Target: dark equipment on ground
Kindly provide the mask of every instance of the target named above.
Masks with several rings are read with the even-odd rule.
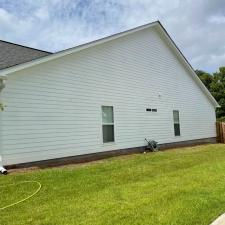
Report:
[[[159,147],[158,142],[157,142],[153,140],[147,140],[145,137],[145,141],[148,143],[146,147],[145,146],[145,150],[149,151],[154,152],[159,150]]]

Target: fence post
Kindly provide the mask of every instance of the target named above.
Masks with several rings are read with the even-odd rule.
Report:
[[[223,122],[222,121],[221,126],[222,130],[221,128],[222,135],[222,143],[225,143],[225,123]]]
[[[225,143],[225,123],[223,122],[216,122],[217,139],[217,142],[220,143]]]
[[[216,130],[217,136],[216,140],[217,138],[217,143],[220,143],[221,142],[220,137],[220,123],[218,122],[216,122]]]

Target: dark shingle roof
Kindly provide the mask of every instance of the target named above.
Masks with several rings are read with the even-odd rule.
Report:
[[[3,69],[19,64],[30,61],[34,59],[35,59],[52,54],[52,53],[36,49],[20,45],[4,41],[0,40],[0,70]]]

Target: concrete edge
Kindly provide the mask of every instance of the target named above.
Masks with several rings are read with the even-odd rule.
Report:
[[[224,214],[220,215],[217,219],[213,221],[210,225],[224,225],[225,223],[225,212]]]

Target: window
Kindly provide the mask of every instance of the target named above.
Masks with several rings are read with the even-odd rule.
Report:
[[[114,122],[113,107],[111,106],[102,106],[102,125],[103,139],[103,143],[112,142],[114,142]]]
[[[175,136],[180,136],[180,128],[179,115],[179,111],[177,110],[173,110],[173,114],[174,128],[174,132]]]

